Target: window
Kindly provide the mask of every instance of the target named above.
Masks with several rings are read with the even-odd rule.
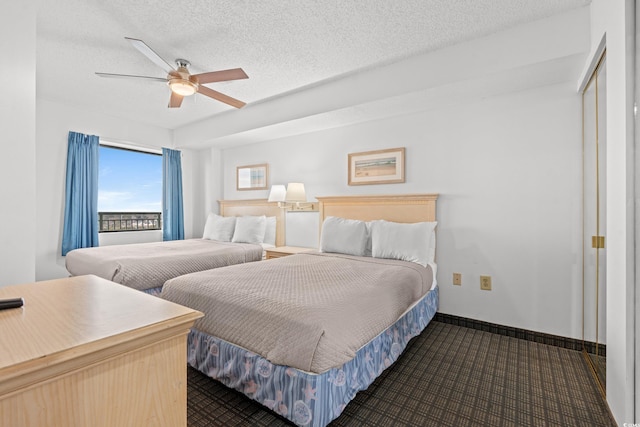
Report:
[[[98,211],[99,215],[99,232],[161,230],[162,186],[162,154],[152,153],[101,145],[99,151]]]

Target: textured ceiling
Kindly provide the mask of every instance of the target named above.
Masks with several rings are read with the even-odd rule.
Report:
[[[177,57],[191,61],[193,73],[240,67],[249,75],[249,79],[227,83],[216,83],[208,86],[248,103],[264,102],[325,80],[387,64],[416,54],[438,49],[589,4],[590,0],[344,0],[337,1],[285,0],[252,1],[246,0],[148,0],[144,1],[118,0],[42,0],[39,5],[37,25],[37,97],[73,105],[88,110],[172,129],[234,109],[200,95],[187,98],[180,109],[168,109],[169,89],[163,83],[99,78],[94,71],[164,77],[165,73],[126,42],[124,36],[142,39],[171,64]]]

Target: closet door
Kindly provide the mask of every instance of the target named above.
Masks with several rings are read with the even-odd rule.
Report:
[[[604,54],[583,94],[583,349],[590,364],[603,391],[605,390],[606,362],[606,243],[605,235],[606,213],[606,180],[606,58]]]

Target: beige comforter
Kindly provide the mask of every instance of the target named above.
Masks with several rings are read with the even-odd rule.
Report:
[[[140,290],[144,290],[162,286],[168,280],[184,274],[242,263],[261,260],[263,250],[260,245],[222,242],[203,239],[189,239],[173,241],[98,247],[72,250],[67,254],[65,262],[68,272],[74,276],[92,274]]]
[[[398,320],[408,308],[430,290],[433,278],[432,270],[410,262],[332,254],[306,253],[265,261],[190,274],[168,281],[163,289],[161,297],[201,311],[206,315],[195,322],[195,328],[261,355],[274,364],[289,366],[309,372],[321,373],[331,368],[340,366],[354,357],[357,350]]]

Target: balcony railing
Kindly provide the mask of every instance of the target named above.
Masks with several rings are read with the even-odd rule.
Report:
[[[98,212],[99,232],[141,231],[152,230],[162,230],[161,212]]]

